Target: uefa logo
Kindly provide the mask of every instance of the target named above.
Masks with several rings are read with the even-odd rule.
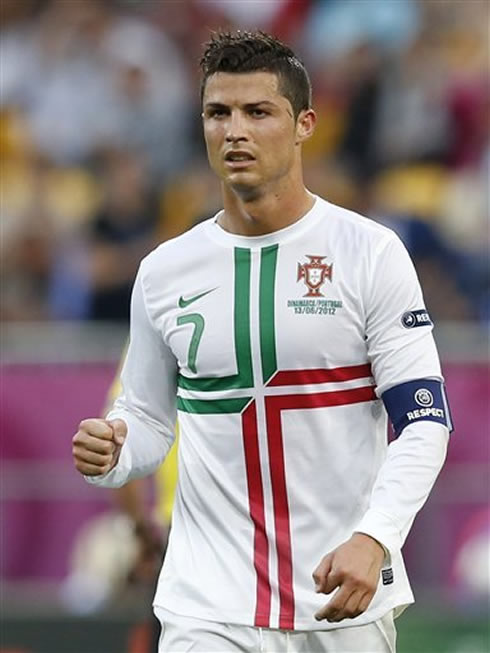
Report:
[[[404,313],[401,319],[402,324],[405,328],[410,329],[417,325],[415,324],[417,323],[415,314],[411,311],[409,311]]]
[[[428,389],[422,388],[417,390],[414,396],[415,401],[419,406],[424,407],[430,407],[433,405],[434,401],[432,393]]]

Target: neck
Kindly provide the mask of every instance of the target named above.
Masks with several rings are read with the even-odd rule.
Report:
[[[282,229],[296,222],[310,210],[314,203],[314,199],[304,186],[301,178],[301,183],[268,190],[262,189],[251,191],[233,189],[224,183],[222,188],[223,194],[224,212],[218,220],[219,225],[228,232],[239,235],[250,236],[260,236]]]

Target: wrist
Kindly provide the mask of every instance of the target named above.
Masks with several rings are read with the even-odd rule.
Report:
[[[381,560],[385,560],[389,558],[389,554],[388,550],[384,547],[382,543],[372,536],[365,533],[359,532],[355,532],[352,537],[354,539],[359,541],[363,543],[363,547],[367,544],[375,551],[379,551],[379,556]]]

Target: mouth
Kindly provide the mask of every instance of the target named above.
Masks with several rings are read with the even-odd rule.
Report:
[[[256,159],[248,152],[235,150],[237,151],[229,151],[225,156],[225,162],[226,166],[235,169],[239,169],[248,167],[254,163]]]

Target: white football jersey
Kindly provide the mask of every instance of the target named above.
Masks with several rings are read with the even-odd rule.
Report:
[[[130,344],[122,375],[123,391],[108,418],[123,418],[129,425],[128,437],[115,470],[91,482],[117,486],[132,478],[153,472],[171,446],[177,412],[180,426],[179,479],[169,544],[154,604],[175,613],[216,621],[286,629],[330,629],[369,622],[413,600],[400,550],[415,514],[427,497],[444,458],[447,428],[430,422],[411,424],[389,448],[387,442],[387,415],[380,397],[389,387],[418,378],[442,378],[430,321],[414,325],[407,316],[425,313],[422,295],[411,260],[396,234],[374,222],[316,197],[315,206],[295,224],[268,235],[248,238],[225,232],[213,217],[154,250],[141,264],[133,294]],[[348,539],[357,530],[379,539],[389,553],[377,591],[368,611],[355,619],[332,624],[313,617],[329,598],[315,593],[312,573],[324,555]]]

